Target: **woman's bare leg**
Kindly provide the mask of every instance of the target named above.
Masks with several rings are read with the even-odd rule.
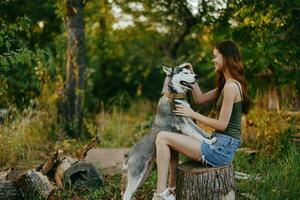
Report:
[[[169,132],[168,132],[163,131],[158,134],[156,141],[157,167],[158,174],[157,187],[157,192],[159,193],[165,190],[167,186],[168,170],[171,157],[171,149],[183,154],[188,157],[195,160],[199,160],[201,158],[200,147],[199,141],[195,139],[188,136]]]
[[[179,153],[173,150],[171,150],[171,157],[169,169],[170,170],[169,173],[169,187],[176,187],[177,170],[177,168],[179,160]]]
[[[170,149],[168,145],[165,140],[161,140],[159,136],[161,134],[159,133],[156,140],[156,155],[157,167],[158,175],[157,192],[159,193],[163,191],[164,191],[167,186],[168,171],[171,154],[170,156]]]

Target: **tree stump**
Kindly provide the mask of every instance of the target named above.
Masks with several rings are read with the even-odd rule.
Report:
[[[14,181],[8,180],[0,180],[0,199],[3,200],[22,200],[23,198],[22,194],[17,185]]]
[[[28,170],[28,171],[19,177],[18,176],[17,184],[18,184],[25,199],[32,199],[30,198],[36,199],[34,198],[48,199],[52,196],[55,190],[55,186],[52,184],[50,182],[46,176],[42,175],[43,174],[34,170]]]
[[[216,168],[212,167],[205,167],[199,162],[192,161],[188,161],[183,163],[178,166],[178,170],[177,183],[176,194],[177,200],[225,200],[235,200],[234,185],[234,177],[232,165],[221,167]]]

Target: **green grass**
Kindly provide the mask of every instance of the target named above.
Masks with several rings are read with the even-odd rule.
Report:
[[[99,189],[95,189],[88,191],[86,191],[82,198],[89,200],[95,199],[108,200],[121,200],[121,191],[120,187],[121,175],[116,175],[112,177],[106,177],[105,179],[105,183],[103,187]],[[156,186],[157,174],[156,169],[153,169],[148,178],[135,195],[135,199],[138,200],[147,200],[152,198],[153,194],[155,191]]]
[[[291,144],[291,146],[285,155],[278,156],[277,158],[273,158],[267,155],[256,155],[256,157],[247,155],[245,153],[239,152],[237,154],[234,161],[234,170],[240,172],[248,174],[252,176],[252,178],[245,180],[236,180],[237,192],[238,196],[243,200],[243,193],[247,193],[252,195],[258,199],[268,199],[272,200],[291,199],[298,200],[300,197],[300,155],[299,151]]]

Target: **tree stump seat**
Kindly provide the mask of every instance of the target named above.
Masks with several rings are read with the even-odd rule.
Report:
[[[235,200],[234,185],[234,177],[232,165],[229,165],[221,167],[208,167],[199,162],[193,161],[189,161],[181,164],[178,167],[177,183],[176,194],[177,200]]]

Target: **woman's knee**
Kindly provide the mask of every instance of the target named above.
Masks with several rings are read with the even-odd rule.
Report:
[[[158,133],[156,140],[156,145],[160,144],[161,143],[167,143],[168,139],[169,132],[163,131],[162,131]]]

